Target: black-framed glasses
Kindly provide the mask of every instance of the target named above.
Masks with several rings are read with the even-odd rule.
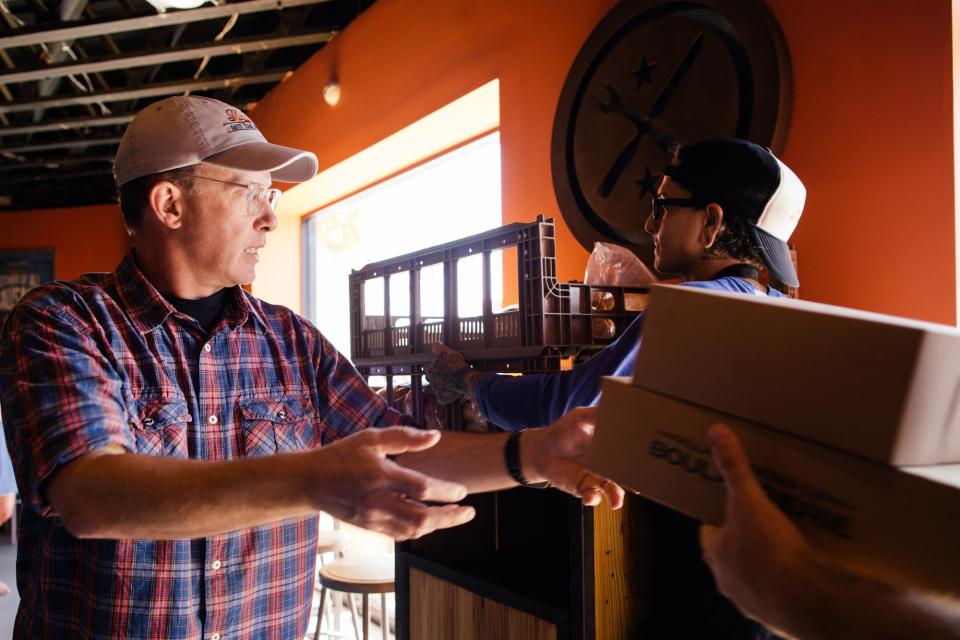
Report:
[[[682,207],[701,208],[705,207],[708,203],[696,199],[682,198],[663,198],[655,196],[652,199],[652,205],[651,214],[653,221],[658,222],[661,220],[665,212],[665,207],[671,206],[676,207]]]
[[[264,202],[270,207],[271,212],[275,212],[281,193],[279,189],[269,187],[255,183],[241,183],[214,178],[205,176],[195,175],[191,175],[188,177],[203,179],[244,188],[246,190],[245,197],[248,203],[248,208],[252,213],[258,203]]]

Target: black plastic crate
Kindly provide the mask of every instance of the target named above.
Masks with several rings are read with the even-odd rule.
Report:
[[[417,423],[426,426],[459,431],[470,430],[471,423],[477,422],[468,416],[477,408],[468,406],[468,402],[461,400],[445,405],[440,405],[431,399],[430,385],[424,379],[427,362],[357,365],[358,370],[369,383],[372,376],[384,378],[383,385],[371,384],[393,408],[414,418]],[[522,375],[533,373],[561,371],[565,360],[574,356],[583,356],[585,350],[570,351],[548,348],[545,355],[534,357],[476,358],[471,361],[473,367],[481,371]],[[489,425],[486,430],[499,431],[495,425]],[[399,392],[401,388],[407,389],[404,393]]]
[[[512,354],[518,357],[539,357],[536,347],[578,347],[607,344],[614,339],[645,306],[648,288],[587,285],[557,282],[553,220],[540,216],[532,223],[515,223],[442,245],[368,265],[350,274],[351,352],[355,363],[395,362],[407,355],[430,355],[434,343],[443,343],[462,352]],[[462,298],[458,294],[458,269],[464,259],[482,260],[482,313],[470,315],[460,315]],[[517,309],[493,311],[494,276],[492,268],[495,252],[516,262]],[[428,281],[443,292],[442,309],[424,310],[420,295]],[[382,313],[370,313],[364,305],[367,286],[377,298],[382,295]]]

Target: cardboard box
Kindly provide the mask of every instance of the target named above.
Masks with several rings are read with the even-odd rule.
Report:
[[[626,378],[605,378],[595,436],[587,457],[587,467],[649,498],[708,523],[719,524],[723,519],[726,492],[705,438],[709,426],[720,421],[730,425],[740,439],[762,484],[775,503],[796,522],[812,544],[854,569],[889,581],[960,593],[960,464],[907,469],[892,467],[809,442],[636,387]]]
[[[960,332],[949,327],[807,302],[700,290],[691,287],[654,287],[644,322],[643,341],[633,375],[636,385],[893,465],[914,465],[960,462]]]

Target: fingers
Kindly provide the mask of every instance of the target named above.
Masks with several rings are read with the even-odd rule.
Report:
[[[380,455],[397,455],[409,452],[420,451],[430,448],[439,442],[441,435],[439,431],[418,429],[410,427],[392,427],[380,429],[369,429],[363,432],[365,438],[372,441],[372,445]]]
[[[625,492],[622,487],[609,479],[605,479],[601,484],[603,488],[604,493],[611,508],[615,510],[619,509],[623,506],[625,498]]]
[[[702,524],[699,531],[699,539],[702,552],[705,559],[711,559],[713,551],[715,547],[715,543],[717,536],[720,532],[720,528],[712,525]]]
[[[583,476],[578,486],[583,504],[587,506],[598,506],[605,496],[610,507],[615,510],[621,508],[624,502],[624,490],[614,482],[601,476],[588,472],[583,472]]]
[[[737,438],[725,424],[715,424],[709,429],[708,436],[714,459],[720,472],[723,477],[730,496],[734,498],[739,496],[750,497],[761,497],[765,496],[751,468],[748,460]]]
[[[466,486],[453,482],[434,478],[397,464],[388,462],[385,472],[389,489],[403,495],[419,501],[448,503],[463,500],[468,492]]]
[[[578,407],[571,410],[561,418],[561,422],[565,420],[577,425],[586,434],[592,436],[596,420],[598,409],[595,405],[590,407]]]
[[[473,519],[476,513],[473,507],[456,505],[428,506],[397,494],[385,494],[380,497],[376,506],[359,525],[388,535],[397,540],[404,540],[418,538],[437,530],[461,525]]]
[[[576,463],[560,458],[553,458],[546,463],[545,476],[552,486],[581,499],[585,506],[596,506],[600,504],[605,495],[612,508],[618,509],[623,505],[624,495],[623,489],[611,481],[585,470]]]

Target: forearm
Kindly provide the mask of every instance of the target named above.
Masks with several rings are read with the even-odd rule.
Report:
[[[507,472],[504,457],[504,449],[508,434],[488,434],[445,431],[437,445],[427,451],[405,454],[398,459],[399,463],[428,475],[465,485],[470,493],[493,491],[517,486],[517,482]],[[532,469],[532,465],[524,463],[524,453],[529,451],[526,446],[527,433],[521,439],[520,459],[527,481],[538,482],[542,480]]]
[[[594,406],[599,396],[602,377],[613,375],[629,375],[634,366],[642,327],[642,316],[633,321],[619,338],[585,362],[568,371],[518,376],[479,376],[470,391],[481,412],[490,421],[506,430],[546,426],[556,421],[575,407]]]
[[[79,459],[66,467],[50,482],[49,499],[72,534],[85,538],[133,538],[166,539],[202,537],[259,525],[316,511],[316,505],[310,505],[302,473],[305,453],[292,453],[273,456],[220,462],[184,460],[129,454],[106,454]]]
[[[756,612],[764,622],[786,634],[805,640],[862,637],[878,640],[907,638],[960,639],[960,602],[900,589],[855,574],[820,557],[807,564],[806,569],[784,581],[785,587],[767,591],[776,595],[769,612]]]
[[[546,426],[562,416],[572,397],[571,386],[574,371],[559,372],[518,376],[506,376],[491,374],[484,374],[478,377],[470,393],[482,415],[490,422],[504,430],[513,431],[522,429]],[[592,398],[584,404],[590,404]]]

